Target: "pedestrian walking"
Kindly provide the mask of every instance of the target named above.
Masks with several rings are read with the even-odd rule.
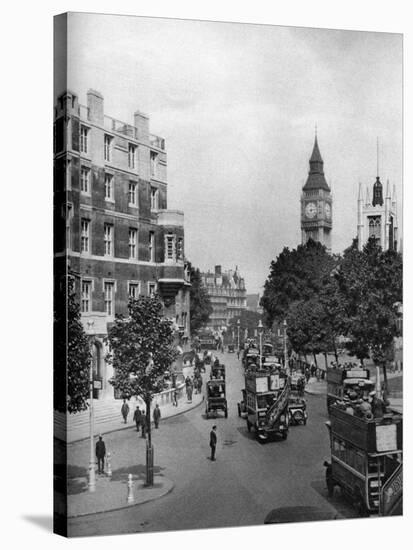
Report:
[[[157,403],[153,412],[153,420],[154,418],[155,429],[158,429],[161,416],[161,412],[158,404]]]
[[[141,422],[141,412],[139,408],[139,406],[137,406],[135,411],[134,413],[133,420],[135,421],[136,425],[136,431],[139,432],[139,430]]]
[[[178,406],[177,391],[174,387],[171,393],[172,399],[172,405],[177,407]]]
[[[148,426],[147,418],[145,413],[143,410],[141,413],[141,436],[142,438],[146,438],[146,434]]]
[[[121,409],[121,413],[125,424],[127,423],[127,419],[129,412],[129,406],[125,398],[123,401],[123,403]]]
[[[104,461],[106,453],[106,449],[105,444],[102,438],[102,436],[99,436],[99,439],[96,444],[95,454],[96,454],[98,465],[98,474],[103,474],[104,472]]]
[[[300,376],[298,379],[297,384],[297,388],[299,396],[303,396],[304,394],[304,379]]]
[[[186,385],[186,390],[188,402],[192,402],[192,399],[193,385],[192,381],[189,377],[187,378],[188,382]]]
[[[217,428],[214,424],[210,433],[210,442],[211,454],[210,458],[212,462],[216,460],[215,456],[217,441],[217,436],[216,432]]]
[[[202,376],[199,376],[198,381],[198,393],[201,394],[202,392],[202,385],[203,383]]]

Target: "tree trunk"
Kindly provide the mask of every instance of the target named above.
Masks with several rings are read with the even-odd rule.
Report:
[[[386,362],[383,362],[382,366],[383,372],[383,387],[386,394],[387,396],[388,392],[388,386],[387,371],[387,367]]]
[[[325,365],[326,369],[328,368],[328,364],[327,353],[326,351],[324,354],[325,361]]]
[[[336,344],[334,341],[334,352],[335,358],[337,365],[339,362],[339,360],[337,350]]]
[[[146,410],[147,436],[148,438],[146,444],[146,486],[150,487],[153,486],[154,451],[151,441],[151,418],[150,414],[151,408],[151,396],[145,400],[146,406]]]
[[[313,353],[314,361],[315,366],[318,368],[317,360],[316,355],[317,354]]]
[[[146,416],[147,426],[147,430],[148,442],[150,448],[151,446],[151,414],[150,416],[151,408],[151,400],[152,399],[148,398],[145,400],[146,408]]]

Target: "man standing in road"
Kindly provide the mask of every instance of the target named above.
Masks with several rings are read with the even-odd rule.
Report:
[[[153,420],[154,418],[155,429],[158,429],[161,416],[161,412],[158,404],[157,403],[153,412]]]
[[[96,445],[95,453],[97,458],[98,464],[98,474],[103,474],[104,472],[104,461],[106,453],[105,443],[104,442],[101,435],[100,437],[99,435],[99,439]]]
[[[139,407],[138,405],[134,413],[133,420],[135,421],[136,425],[136,431],[139,432],[139,430],[141,422],[141,413]]]
[[[211,461],[215,461],[216,460],[215,455],[216,450],[217,438],[216,432],[217,428],[216,425],[214,425],[210,433],[210,440],[211,454],[211,458],[210,456]]]

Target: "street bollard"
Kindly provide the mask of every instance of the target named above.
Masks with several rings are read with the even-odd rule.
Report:
[[[132,504],[134,502],[133,485],[132,474],[129,474],[128,477],[128,485],[127,483],[128,489],[127,502],[128,504]]]
[[[109,451],[107,454],[107,475],[108,477],[112,477],[111,460],[111,454]]]

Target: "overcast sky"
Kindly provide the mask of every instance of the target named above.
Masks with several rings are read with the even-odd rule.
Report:
[[[99,90],[105,98],[105,114],[133,124],[133,111],[140,110],[150,115],[150,131],[167,139],[168,167],[168,208],[184,210],[185,215],[186,257],[204,271],[220,263],[225,270],[237,266],[245,277],[248,292],[259,292],[268,274],[270,262],[287,246],[293,248],[300,243],[300,194],[308,172],[316,125],[326,178],[333,192],[333,252],[341,252],[356,235],[356,208],[359,181],[372,187],[376,174],[376,139],[380,142],[379,171],[382,181],[396,184],[399,202],[402,197],[402,37],[395,34],[343,31],[87,14],[71,14],[69,20],[68,87],[77,94],[84,105],[88,88]]]

